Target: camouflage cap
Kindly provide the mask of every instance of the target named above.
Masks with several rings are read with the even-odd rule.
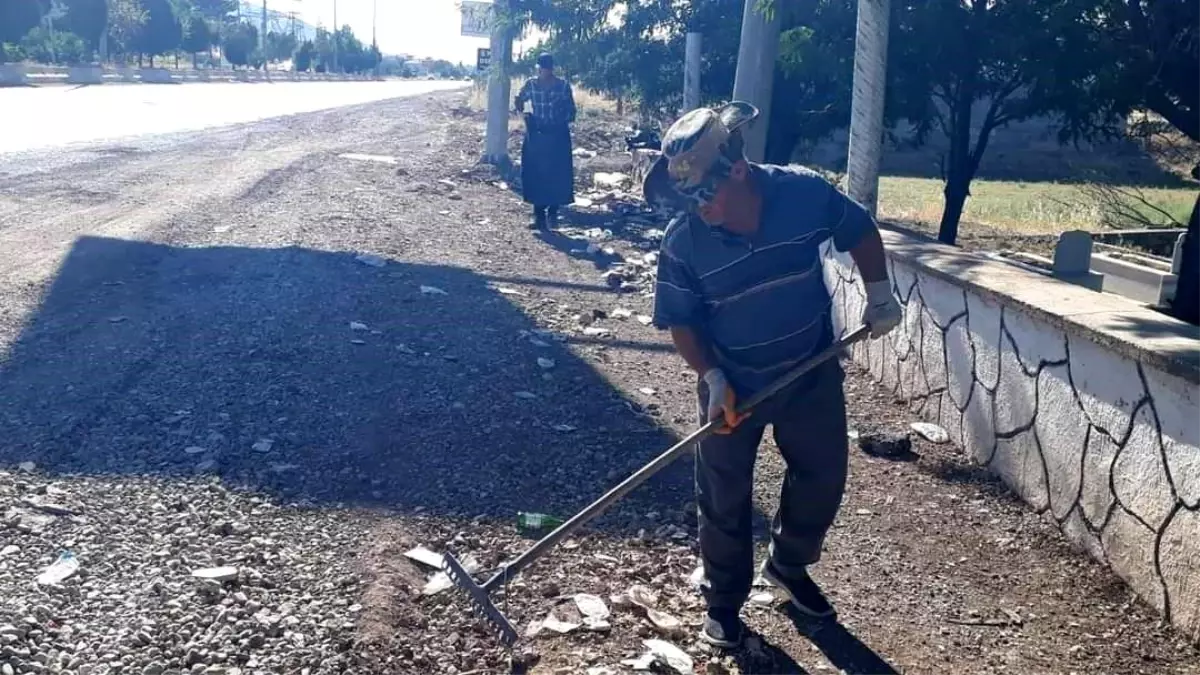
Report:
[[[741,157],[739,133],[743,126],[757,118],[759,110],[749,103],[734,101],[718,108],[699,108],[683,115],[665,132],[662,143],[662,154],[652,167],[643,183],[643,196],[649,205],[670,210],[693,210],[713,200],[721,180],[728,177],[731,166]]]

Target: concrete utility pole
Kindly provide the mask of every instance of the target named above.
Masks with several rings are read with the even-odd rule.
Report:
[[[890,0],[858,0],[858,6],[853,81],[852,104],[847,166],[847,193],[873,214],[877,212],[879,172],[883,143],[883,126],[887,69],[887,50],[890,10]]]
[[[700,82],[701,66],[702,34],[698,32],[688,32],[686,36],[683,105],[683,114],[700,107]]]
[[[340,72],[339,65],[339,49],[338,45],[339,41],[338,35],[337,14],[337,0],[333,0],[333,32],[332,36],[333,42],[333,72]]]
[[[111,0],[104,0],[104,20],[98,43],[98,59],[101,64],[107,62],[108,52],[107,46],[109,27],[109,16],[111,9]]]
[[[488,87],[488,114],[487,118],[484,162],[506,168],[510,161],[507,151],[509,111],[510,107],[513,30],[510,24],[512,17],[508,14],[509,0],[494,0],[490,41],[491,57]]]
[[[743,132],[746,156],[750,161],[761,162],[764,158],[772,93],[774,69],[777,57],[780,31],[781,0],[773,0],[772,11],[766,12],[758,10],[759,0],[745,0],[734,88],[734,99],[748,102],[759,108],[761,116]]]
[[[259,47],[262,53],[264,60],[264,70],[266,61],[268,61],[266,52],[267,50],[267,4],[266,0],[262,0],[262,12],[260,24],[260,34]]]
[[[377,58],[373,70],[374,77],[379,77],[381,56],[378,50],[377,43],[377,10],[378,0],[373,0],[372,9],[373,7],[372,22],[372,44],[373,56]]]

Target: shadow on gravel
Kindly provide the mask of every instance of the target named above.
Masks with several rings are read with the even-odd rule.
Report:
[[[817,649],[821,651],[834,667],[847,675],[898,675],[898,671],[889,663],[836,620],[830,621],[815,620],[800,614],[789,602],[784,611],[800,634],[807,638]]]
[[[619,255],[609,255],[601,251],[592,253],[587,250],[588,242],[573,237],[567,236],[556,230],[544,230],[537,233],[538,238],[553,248],[573,258],[590,262],[597,270],[607,270],[612,264],[623,260]]]
[[[748,675],[758,674],[767,675],[809,675],[804,668],[782,649],[770,643],[763,635],[748,635],[742,647],[732,653],[732,659],[738,666],[739,671]],[[753,643],[753,648],[749,647]]]
[[[297,248],[186,248],[104,238],[82,238],[73,248],[35,315],[0,364],[0,466],[32,461],[48,473],[185,476],[210,473],[305,505],[350,504],[452,517],[512,519],[517,510],[569,515],[673,443],[676,438],[551,335],[535,335],[532,321],[480,276],[460,268],[393,263],[377,268],[350,255]],[[684,459],[638,490],[614,514],[596,522],[595,527],[626,532],[625,517],[660,511],[692,527],[690,461]]]

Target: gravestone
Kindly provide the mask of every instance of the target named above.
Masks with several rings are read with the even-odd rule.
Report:
[[[1093,241],[1090,233],[1080,230],[1073,230],[1062,233],[1055,248],[1052,271],[1054,277],[1098,291],[1103,287],[1103,275],[1090,271]]]

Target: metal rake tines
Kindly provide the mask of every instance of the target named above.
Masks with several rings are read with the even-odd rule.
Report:
[[[465,590],[473,610],[488,625],[494,630],[501,641],[507,646],[511,647],[519,638],[516,628],[509,621],[495,606],[486,590],[478,584],[456,558],[447,553],[443,555],[442,567],[452,582],[461,589]]]

